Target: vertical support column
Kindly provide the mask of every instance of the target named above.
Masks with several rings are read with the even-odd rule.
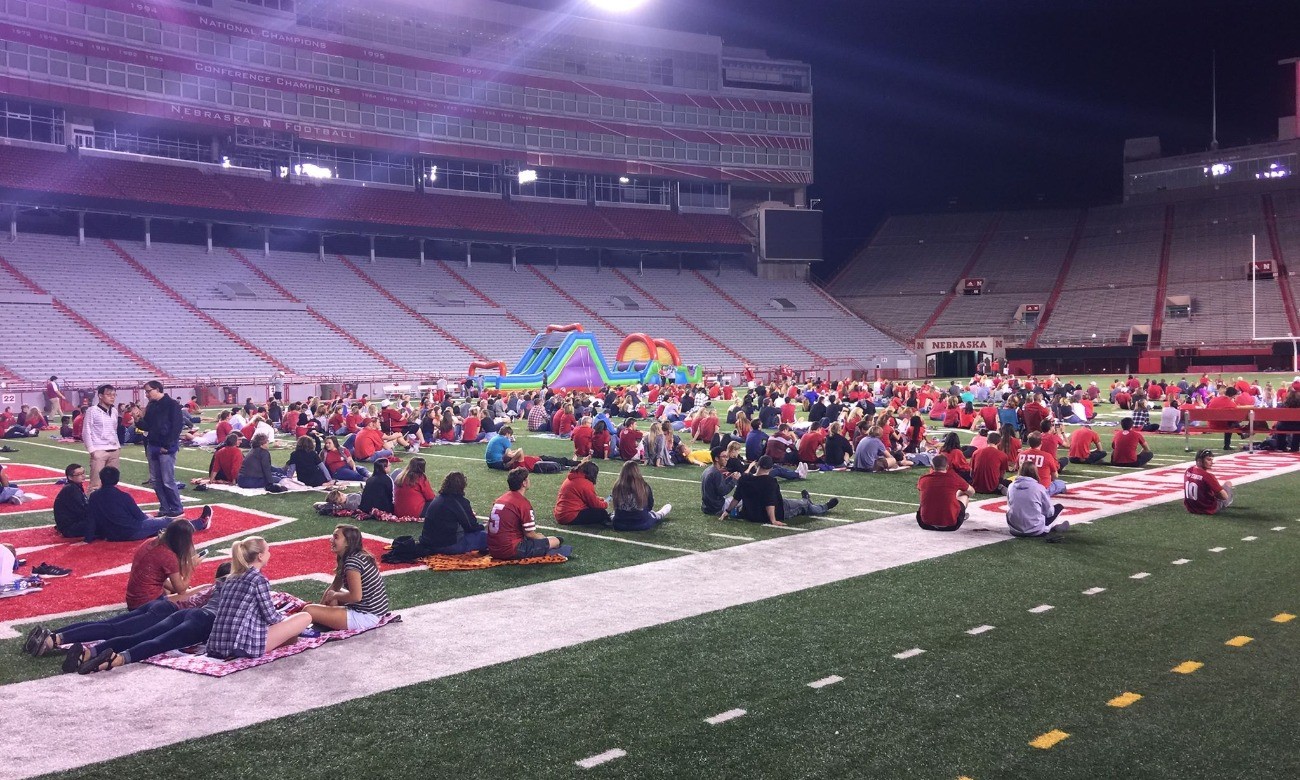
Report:
[[[146,250],[151,249],[151,217],[143,217],[144,229],[144,242]]]
[[[638,254],[638,275],[639,277],[644,275],[644,261],[645,253],[643,252]]]
[[[213,222],[205,222],[206,242],[206,250],[209,255],[213,252]]]
[[[426,264],[425,248],[425,239],[421,238],[419,240],[419,265],[422,269]]]
[[[369,263],[373,265],[376,257],[375,250],[375,235],[369,235]]]
[[[77,212],[78,236],[78,246],[84,246],[85,242],[85,212]]]
[[[323,263],[325,260],[325,246],[324,241],[325,237],[323,233],[320,232],[318,240],[318,260]]]
[[[601,272],[603,265],[603,249],[597,247],[596,252],[596,264],[597,272]]]
[[[557,273],[559,271],[560,259],[560,250],[557,246],[554,250],[554,269]]]
[[[263,247],[264,257],[269,258],[269,228],[263,227]]]
[[[10,237],[10,241],[16,241],[17,237],[17,220],[18,208],[16,205],[10,207],[10,225],[9,229]]]
[[[467,269],[471,267],[472,261],[471,250],[472,246],[470,242],[465,242],[465,266]]]
[[[517,272],[517,251],[518,247],[511,245],[511,268],[512,272]]]

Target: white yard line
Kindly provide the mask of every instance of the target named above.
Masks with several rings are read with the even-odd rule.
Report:
[[[899,653],[893,654],[893,658],[900,660],[904,660],[924,654],[926,651],[921,648],[913,648]]]
[[[628,754],[624,750],[616,748],[576,761],[575,764],[584,769],[589,769],[619,758],[625,757]]]
[[[662,550],[690,554],[699,554],[701,551],[689,549],[656,544],[617,536],[589,533],[575,530],[569,527],[561,527],[547,526],[538,524],[536,528],[557,532],[566,536],[577,536],[604,540],[613,542],[633,545]]]
[[[994,630],[996,626],[989,625],[981,625],[968,630],[964,633],[971,635],[979,635]]]
[[[1082,594],[1090,596],[1099,594],[1106,591],[1108,589],[1101,587],[1095,587],[1082,591]]]
[[[746,710],[737,708],[706,718],[705,722],[711,725],[718,725],[744,716],[748,713]]]
[[[919,533],[910,514],[778,538],[403,609],[404,622],[345,642],[335,643],[221,680],[140,665],[92,677],[59,675],[0,687],[0,696],[14,712],[40,712],[40,718],[12,718],[5,726],[7,760],[0,762],[0,780],[63,771],[445,677],[788,594],[1010,539],[998,496],[972,505],[972,518],[955,534]],[[1076,518],[1094,520],[1181,499],[1181,486],[1153,490],[1146,480],[1151,472],[1130,472],[1086,485],[1064,497]],[[1231,477],[1236,485],[1300,470],[1300,461],[1253,454]],[[155,719],[147,729],[85,730],[88,716],[98,723],[134,723],[141,712],[173,712],[174,717]],[[1237,455],[1217,459],[1216,471],[1233,472]],[[175,708],[176,701],[209,702],[218,708]],[[66,734],[80,734],[76,750],[67,750]],[[331,673],[341,667],[353,671],[344,677]]]
[[[743,536],[717,533],[710,533],[708,536],[733,540],[746,541],[755,541],[754,537]]]
[[[1047,612],[1056,608],[1052,605],[1048,604],[1042,604],[1027,610],[1031,613],[1039,614]]]
[[[60,446],[41,443],[37,442],[23,441],[22,443],[27,446],[35,446],[62,451],[75,454],[85,455],[84,449],[67,446]],[[185,471],[200,474],[208,474],[206,470],[185,467],[177,465],[174,470],[181,471]],[[119,456],[120,461],[135,462],[133,463],[148,464],[147,460]],[[183,447],[181,451],[186,451]]]
[[[807,687],[815,689],[820,689],[843,681],[844,678],[837,675],[833,675],[807,683]]]

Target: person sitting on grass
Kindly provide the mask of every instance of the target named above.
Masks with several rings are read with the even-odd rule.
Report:
[[[916,514],[917,523],[923,530],[938,531],[957,531],[968,517],[967,509],[970,499],[976,493],[966,480],[951,470],[949,460],[945,454],[934,455],[931,463],[932,471],[918,479],[919,508]]]
[[[298,481],[311,487],[319,487],[332,482],[331,476],[320,455],[316,449],[316,440],[309,436],[304,435],[298,438],[295,449],[291,454],[285,466],[285,472]]]
[[[834,469],[843,469],[848,465],[854,450],[853,446],[849,439],[843,435],[843,425],[837,421],[831,423],[822,446],[823,450],[822,463]]]
[[[393,514],[395,509],[395,501],[396,487],[395,482],[389,472],[389,461],[382,458],[374,462],[374,471],[372,475],[367,481],[363,489],[358,507],[361,512],[366,513],[377,511],[382,513]]]
[[[711,452],[712,462],[703,474],[701,482],[701,509],[703,513],[725,519],[733,502],[732,495],[741,473],[729,470],[727,462],[727,450],[721,447],[714,447]]]
[[[1056,478],[1059,471],[1059,464],[1056,458],[1046,452],[1041,448],[1042,434],[1036,431],[1029,434],[1027,440],[1028,448],[1022,449],[1019,454],[1017,463],[1033,462],[1036,467],[1041,482],[1051,496],[1066,492],[1068,486],[1063,480]]]
[[[302,611],[311,617],[311,622],[329,629],[356,631],[372,628],[389,612],[389,602],[383,578],[380,574],[374,557],[364,549],[361,531],[354,525],[338,524],[331,535],[331,548],[337,557],[333,583],[324,591],[320,603],[306,605]]]
[[[405,443],[400,433],[385,435],[380,428],[380,419],[376,416],[368,419],[364,427],[357,432],[353,441],[352,448],[354,456],[357,461],[373,463],[380,459],[387,459],[393,456],[395,447],[401,446]]]
[[[885,433],[883,428],[878,425],[873,425],[867,430],[867,435],[860,439],[855,449],[853,467],[853,471],[871,472],[892,471],[900,468],[900,464],[884,440]]]
[[[969,481],[971,477],[971,467],[957,433],[949,432],[945,436],[940,447],[940,454],[946,456],[950,470],[963,479]]]
[[[636,428],[637,422],[636,417],[627,417],[618,432],[617,443],[618,457],[624,460],[636,460],[639,456],[639,446],[644,434]]]
[[[1151,460],[1154,454],[1150,449],[1142,433],[1134,428],[1134,423],[1131,417],[1124,417],[1120,423],[1121,429],[1113,434],[1111,460],[1110,465],[1125,467],[1143,467]]]
[[[173,596],[183,596],[188,592],[190,580],[199,560],[193,544],[194,526],[186,519],[178,519],[170,522],[154,539],[145,541],[134,553],[125,595],[127,610],[133,610],[164,595]]]
[[[1098,464],[1106,458],[1106,451],[1102,448],[1099,437],[1089,424],[1084,424],[1071,433],[1069,439],[1069,462],[1077,464]]]
[[[61,645],[70,645],[64,653],[63,673],[104,671],[171,651],[185,648],[207,641],[220,587],[232,566],[226,562],[217,567],[214,585],[193,591],[183,598],[171,597],[154,599],[135,609],[104,620],[73,623],[55,631],[39,625],[28,633],[22,652],[35,657],[42,657],[56,652]],[[93,653],[85,644],[99,642]],[[98,655],[102,656],[97,664],[89,663]]]
[[[592,456],[598,459],[609,459],[611,452],[611,445],[612,435],[607,421],[603,419],[597,419],[593,424],[591,440]]]
[[[336,436],[329,436],[324,440],[323,449],[323,462],[332,479],[336,481],[366,481],[369,477],[369,471],[356,465],[350,451],[340,445]]]
[[[1069,529],[1069,521],[1057,519],[1064,508],[1060,503],[1052,504],[1047,490],[1040,482],[1037,468],[1032,461],[1025,461],[1021,465],[1016,478],[1006,490],[1007,498],[1006,518],[1012,535],[1021,538],[1047,537],[1051,541]]]
[[[21,487],[11,484],[5,474],[5,470],[2,464],[0,464],[0,503],[6,503],[20,505],[30,500]]]
[[[1220,482],[1212,472],[1214,461],[1214,452],[1209,449],[1203,449],[1197,453],[1195,465],[1186,470],[1184,476],[1184,506],[1188,513],[1213,515],[1231,506],[1235,496],[1234,487],[1230,481]]]
[[[488,527],[488,551],[493,558],[501,560],[515,560],[557,554],[567,558],[572,555],[572,548],[564,543],[561,537],[549,537],[537,531],[533,508],[526,496],[529,486],[529,472],[523,467],[511,469],[507,477],[508,491],[499,497],[492,506]]]
[[[207,655],[217,658],[256,658],[292,640],[310,626],[312,618],[306,611],[287,617],[277,611],[271,599],[269,583],[261,570],[270,562],[271,550],[262,537],[253,536],[233,543],[231,551],[232,572],[223,585],[216,607],[211,632],[207,642]]]
[[[613,528],[620,531],[639,531],[651,529],[664,520],[672,508],[671,504],[666,504],[656,512],[653,508],[654,504],[653,491],[642,475],[640,465],[635,461],[625,461],[611,491],[611,500],[615,510],[612,516]]]
[[[978,449],[971,458],[971,484],[977,493],[986,494],[1000,494],[1012,483],[1004,478],[1012,464],[1001,446],[1001,433],[992,431],[988,436],[987,446]]]
[[[277,483],[286,476],[284,471],[272,466],[268,446],[270,439],[265,433],[256,433],[252,439],[250,450],[244,459],[235,483],[238,487],[246,489],[264,489],[268,492],[285,492],[286,488]]]
[[[785,521],[798,516],[816,516],[825,514],[839,504],[839,498],[833,498],[824,505],[811,503],[809,491],[801,491],[801,499],[787,499],[782,496],[776,479],[771,473],[774,464],[769,456],[765,455],[748,467],[738,479],[734,497],[742,503],[740,517],[750,522],[780,526],[786,525]]]
[[[554,510],[555,521],[562,525],[588,525],[611,526],[613,521],[608,510],[608,503],[599,497],[594,489],[599,473],[599,467],[589,460],[584,460],[572,469],[559,489]]]
[[[456,555],[475,551],[481,553],[487,552],[487,531],[478,520],[465,494],[467,480],[464,474],[454,470],[445,476],[436,496],[425,509],[423,527],[419,542],[424,555]]]
[[[426,463],[423,457],[415,457],[399,475],[395,480],[394,507],[394,514],[400,517],[423,517],[428,503],[436,497],[426,475]]]
[[[593,439],[594,431],[591,417],[585,415],[578,422],[571,434],[575,457],[579,459],[593,457]]]
[[[207,484],[213,484],[234,485],[242,468],[244,457],[243,450],[239,447],[240,438],[238,433],[228,433],[222,445],[212,456],[208,474]]]
[[[61,488],[55,499],[53,510],[55,526],[58,533],[64,538],[82,538],[86,536],[89,521],[88,514],[88,500],[85,490],[86,472],[82,464],[74,463],[68,465],[65,469],[66,484]]]
[[[90,543],[98,539],[109,541],[139,541],[155,536],[165,529],[171,521],[165,518],[150,518],[140,509],[131,495],[119,488],[120,469],[106,465],[101,471],[101,487],[89,495],[87,502],[87,531],[85,542]],[[213,508],[209,505],[204,507],[198,520],[192,522],[193,529],[200,532],[209,528],[213,517]]]

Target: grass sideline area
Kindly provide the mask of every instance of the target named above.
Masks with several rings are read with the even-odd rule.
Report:
[[[470,777],[567,776],[581,772],[574,762],[615,748],[628,754],[590,771],[621,777],[739,776],[788,777],[1094,777],[1106,772],[1148,777],[1290,774],[1300,763],[1280,742],[1300,706],[1287,694],[1299,622],[1272,622],[1274,615],[1300,612],[1300,585],[1293,578],[1300,479],[1292,474],[1244,486],[1226,518],[1191,517],[1175,502],[1074,529],[1064,545],[1016,542],[983,547],[394,691],[85,768],[64,776],[198,777],[220,772],[268,771],[303,778],[360,757],[384,775],[405,775],[447,765]],[[674,503],[671,522],[639,535],[582,528],[583,537],[561,531],[577,550],[565,565],[453,573],[411,572],[385,578],[395,610],[803,532],[707,518],[698,511],[700,468],[646,469],[658,501]],[[832,516],[798,524],[812,530],[914,512],[917,471],[895,474],[819,474],[785,487],[844,499]],[[265,534],[270,541],[326,535],[336,522],[311,512],[316,493],[251,498],[186,490],[184,494],[297,518]],[[481,515],[504,489],[502,474],[485,469],[481,445],[426,449],[433,484],[454,467],[469,476],[469,498]],[[58,664],[19,656],[20,639],[0,641],[0,685],[56,674]],[[35,440],[16,442],[13,461],[61,467],[85,456],[80,448]],[[562,475],[534,477],[531,498],[545,526]],[[1151,436],[1157,467],[1187,461],[1182,436]],[[569,442],[520,435],[530,454],[571,454]],[[140,447],[124,450],[124,481],[140,483],[146,476]],[[1062,476],[1074,483],[1130,470],[1071,465]],[[0,518],[0,528],[49,523],[49,515]],[[1030,748],[1029,742],[1056,729],[1070,735],[1048,749]],[[391,537],[415,528],[365,522],[364,532]],[[184,452],[177,465],[206,471],[208,453]],[[284,588],[308,599],[319,594],[318,583],[294,583]],[[599,489],[607,492],[619,463],[603,464]],[[735,709],[746,714],[714,727],[704,719]],[[1127,691],[1143,697],[1123,709],[1106,704]],[[1206,665],[1187,676],[1168,671],[1189,659]],[[807,683],[835,675],[844,680],[813,690]],[[1119,420],[1119,410],[1102,405],[1102,420]],[[1237,635],[1253,638],[1241,648],[1223,644]],[[322,545],[321,572],[332,568],[332,557]],[[996,627],[976,636],[965,633],[980,624]],[[1114,377],[1085,377],[1105,388]],[[913,647],[926,653],[894,659]]]

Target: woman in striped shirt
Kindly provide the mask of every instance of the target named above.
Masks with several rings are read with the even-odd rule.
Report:
[[[330,545],[338,560],[333,583],[325,591],[320,604],[310,604],[303,611],[310,614],[313,622],[333,630],[363,630],[375,626],[389,610],[389,603],[384,583],[374,559],[362,546],[362,535],[358,527],[342,523],[335,528]]]

